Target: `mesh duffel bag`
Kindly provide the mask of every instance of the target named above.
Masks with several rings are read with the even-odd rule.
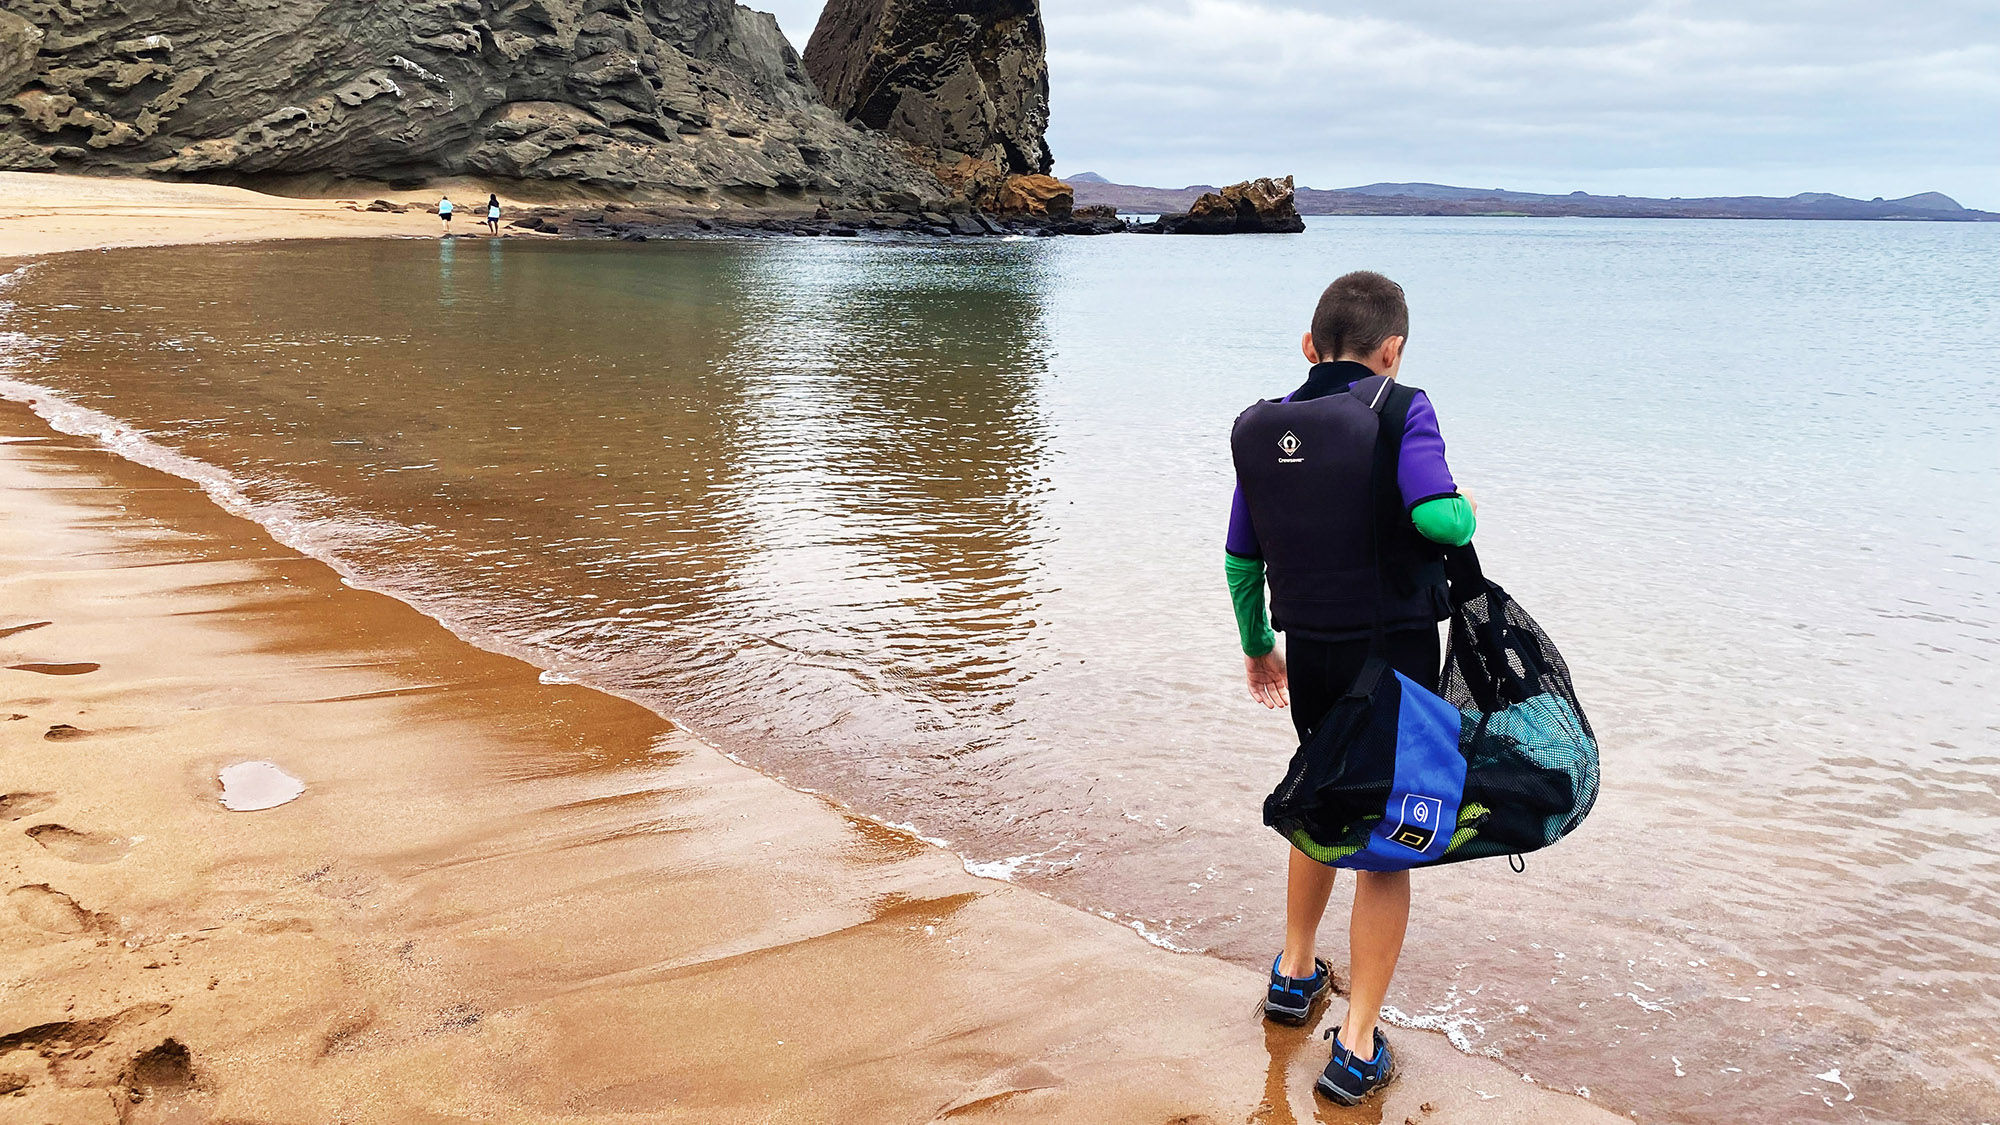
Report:
[[[1284,779],[1265,802],[1264,821],[1309,857],[1332,866],[1387,871],[1536,851],[1572,832],[1591,811],[1598,789],[1598,748],[1562,657],[1539,626],[1501,587],[1485,578],[1469,545],[1447,555],[1453,613],[1440,695],[1390,670],[1380,656],[1370,658],[1354,684],[1295,754]]]

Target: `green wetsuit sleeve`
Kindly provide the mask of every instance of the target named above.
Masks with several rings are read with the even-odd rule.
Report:
[[[1262,559],[1242,557],[1226,552],[1225,568],[1243,652],[1249,656],[1264,656],[1275,648],[1275,636],[1269,624],[1265,600],[1265,564]]]
[[[1470,542],[1476,530],[1476,515],[1470,502],[1461,496],[1449,496],[1430,500],[1418,505],[1412,512],[1412,519],[1418,531],[1429,540],[1448,546],[1462,546]]]

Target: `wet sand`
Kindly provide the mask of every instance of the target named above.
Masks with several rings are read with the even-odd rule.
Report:
[[[351,587],[182,481],[51,431],[24,406],[0,402],[0,891],[0,1086],[11,1121],[591,1121],[1588,1122],[1620,1118],[1420,1032],[1395,1036],[1404,1075],[1384,1100],[1347,1112],[1314,1098],[1309,1085],[1326,1058],[1318,1027],[1275,1030],[1260,1021],[1258,975],[1217,960],[1154,949],[1129,930],[1014,886],[970,877],[957,857],[735,764],[640,706],[581,687],[542,683],[535,667],[477,649],[397,600]],[[64,178],[8,176],[0,189],[0,258],[95,245],[291,236],[434,219],[223,199],[215,189],[91,181],[115,199],[28,199],[18,180],[62,188]],[[258,813],[225,810],[218,773],[242,761],[270,761],[307,785],[301,798]]]

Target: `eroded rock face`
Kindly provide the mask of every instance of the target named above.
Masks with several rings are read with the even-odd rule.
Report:
[[[1068,184],[1047,175],[1021,175],[1011,177],[1004,182],[998,198],[996,210],[1000,213],[1061,220],[1071,218],[1074,211],[1074,191]]]
[[[0,15],[0,168],[128,172],[251,184],[340,179],[410,182],[456,176],[576,186],[604,193],[722,198],[750,203],[829,197],[886,208],[912,209],[940,195],[938,185],[881,138],[855,129],[822,104],[772,17],[723,0],[257,0],[9,0]]]
[[[1038,0],[829,0],[805,53],[804,64],[828,104],[857,122],[911,143],[940,166],[951,167],[966,158],[992,166],[1002,183],[1008,176],[1048,174],[1054,163],[1045,139],[1049,117],[1049,90],[1044,29]]]
[[[1294,180],[1291,175],[1280,179],[1263,178],[1233,185],[1200,196],[1187,214],[1163,216],[1155,226],[1161,234],[1299,233],[1305,231],[1305,225],[1296,207]]]

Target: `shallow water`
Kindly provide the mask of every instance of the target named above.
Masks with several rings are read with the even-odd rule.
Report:
[[[221,787],[220,802],[231,811],[246,812],[266,811],[287,804],[301,796],[306,788],[303,781],[287,773],[275,763],[264,761],[248,761],[227,766],[219,771],[218,780]]]
[[[1645,1120],[2000,1120],[2000,675],[2000,522],[1989,502],[2000,479],[2000,230],[1970,225],[1316,219],[1305,237],[882,245],[784,242],[618,245],[396,242],[147,250],[73,256],[28,268],[0,291],[0,374],[60,421],[176,466],[363,582],[399,592],[473,636],[657,706],[750,763],[962,849],[978,873],[1011,878],[1129,923],[1157,942],[1267,965],[1281,907],[1282,847],[1258,819],[1288,753],[1289,724],[1244,699],[1220,563],[1231,417],[1251,400],[1297,384],[1296,340],[1320,285],[1349,267],[1384,268],[1412,291],[1416,326],[1405,376],[1437,401],[1457,474],[1482,502],[1481,556],[1561,643],[1605,747],[1605,794],[1583,830],[1516,876],[1495,862],[1424,874],[1398,1014]]]

